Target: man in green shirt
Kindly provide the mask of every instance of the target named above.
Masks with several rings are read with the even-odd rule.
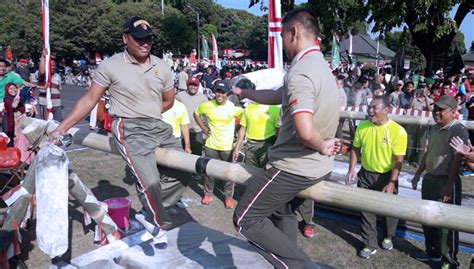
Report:
[[[350,152],[350,164],[346,179],[346,184],[351,185],[355,177],[355,170],[358,159],[361,156],[362,167],[358,173],[358,179],[357,186],[361,188],[384,192],[390,194],[397,194],[398,190],[398,178],[401,168],[407,145],[407,133],[403,127],[388,118],[388,114],[390,109],[390,103],[388,98],[384,96],[375,96],[368,107],[368,112],[369,120],[363,121],[356,130],[352,148]],[[367,259],[377,252],[377,218],[375,214],[365,212],[361,212],[362,220],[362,237],[365,247],[358,253],[359,257]],[[382,248],[390,251],[393,247],[392,239],[395,234],[398,219],[386,217],[386,234],[382,243]]]

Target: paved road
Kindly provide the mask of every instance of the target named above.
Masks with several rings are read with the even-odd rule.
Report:
[[[64,106],[63,111],[63,119],[67,116],[71,110],[73,106],[86,91],[84,87],[67,85],[64,84],[62,89],[61,96],[62,105]],[[87,120],[83,120],[77,124],[76,127],[82,130],[89,130],[89,124]],[[67,151],[80,149],[86,147],[79,145],[72,145],[66,149],[69,150]]]

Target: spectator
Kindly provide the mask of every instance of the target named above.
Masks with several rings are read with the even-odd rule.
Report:
[[[363,121],[356,130],[353,145],[350,154],[350,163],[349,170],[346,177],[346,184],[352,184],[355,177],[355,168],[358,160],[361,155],[362,166],[361,170],[357,173],[358,179],[357,186],[361,188],[384,192],[390,194],[398,194],[398,178],[401,168],[407,145],[407,134],[403,127],[393,121],[389,120],[387,116],[390,110],[390,105],[387,97],[380,96],[376,96],[369,105],[368,110],[369,120]],[[359,257],[367,259],[377,252],[377,219],[376,215],[366,212],[362,212],[362,237],[365,247],[358,252]],[[386,233],[382,242],[382,248],[390,251],[393,247],[392,238],[394,237],[398,220],[390,217],[386,217]]]
[[[15,73],[16,73],[25,81],[30,82],[30,72],[28,68],[28,61],[26,58],[22,58],[19,62],[19,66],[15,69]]]
[[[189,130],[191,150],[193,154],[200,156],[202,155],[204,140],[201,128],[199,126],[196,122],[193,115],[195,111],[199,106],[201,104],[208,101],[207,97],[201,93],[198,92],[198,88],[200,84],[199,80],[195,77],[189,77],[187,84],[187,90],[177,93],[176,99],[183,103],[187,110],[187,113],[189,117]]]
[[[186,108],[183,103],[182,103],[175,99],[173,106],[167,111],[163,113],[163,121],[164,121],[172,126],[173,132],[174,137],[179,141],[179,143],[184,145],[184,151],[189,154],[192,152],[190,143],[189,126],[190,122],[188,114]]]
[[[469,111],[466,106],[466,97],[464,94],[458,93],[455,98],[458,104],[458,111],[462,118],[461,119],[463,120],[467,120],[469,115]]]
[[[178,78],[178,92],[186,91],[187,87],[187,83],[188,79],[187,67],[183,67],[181,71],[179,72],[177,76]]]
[[[399,108],[406,109],[410,109],[411,102],[414,96],[414,90],[415,92],[414,84],[412,81],[408,81],[405,85],[403,94],[399,95],[398,106]]]
[[[52,108],[51,112],[48,111],[47,104],[47,94],[45,73],[46,59],[47,50],[44,48],[40,61],[39,68],[39,72],[40,82],[38,86],[39,90],[39,112],[41,119],[48,120],[48,114],[51,113],[53,114],[53,119],[59,122],[63,121],[62,120],[62,106],[60,94],[62,89],[62,80],[60,75],[57,71],[56,66],[56,61],[54,57],[51,57],[51,79],[50,88]]]
[[[461,179],[459,175],[460,171],[461,157],[450,147],[449,143],[453,137],[459,136],[466,145],[467,144],[469,135],[467,129],[460,122],[455,120],[458,104],[455,99],[448,95],[444,95],[435,103],[434,110],[434,119],[437,125],[433,126],[430,132],[427,149],[412,181],[413,188],[416,189],[422,173],[426,170],[421,189],[422,199],[435,201],[439,201],[455,205],[461,205]],[[443,261],[443,268],[457,268],[459,265],[457,258],[459,236],[457,231],[437,228],[423,225],[426,250],[422,252],[415,254],[416,259],[422,261]]]
[[[399,106],[399,98],[402,93],[403,95],[403,88],[404,84],[402,80],[398,80],[397,85],[396,83],[395,89],[389,96],[389,101],[392,108],[398,108]]]

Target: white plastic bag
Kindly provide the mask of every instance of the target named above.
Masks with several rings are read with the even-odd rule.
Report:
[[[37,154],[36,161],[36,187],[37,219],[36,232],[38,245],[41,250],[51,258],[64,254],[68,248],[68,159],[64,150],[50,143],[46,143]]]

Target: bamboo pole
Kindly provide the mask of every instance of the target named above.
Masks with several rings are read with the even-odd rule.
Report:
[[[312,199],[316,202],[360,211],[370,212],[375,214],[394,217],[420,223],[425,225],[462,231],[474,234],[474,209],[432,201],[422,200],[394,195],[390,195],[380,192],[351,187],[336,183],[323,181],[301,192],[299,196],[305,198]],[[206,165],[206,175],[219,179],[244,184],[252,176],[258,176],[262,174],[261,170],[254,167],[212,159]],[[157,148],[155,152],[158,164],[168,167],[192,173],[196,173],[196,162],[202,157],[168,149]],[[116,150],[111,139],[103,135],[89,132],[82,132],[77,129],[73,128],[69,131],[74,135],[74,143],[83,145],[94,149],[117,154]]]
[[[389,118],[394,121],[401,124],[416,125],[424,125],[422,126],[431,125],[436,125],[434,119],[430,117],[422,117],[403,115],[389,114]],[[364,112],[346,111],[341,111],[340,116],[342,118],[356,120],[365,120],[368,113]],[[461,120],[462,124],[469,130],[474,130],[474,121]]]

